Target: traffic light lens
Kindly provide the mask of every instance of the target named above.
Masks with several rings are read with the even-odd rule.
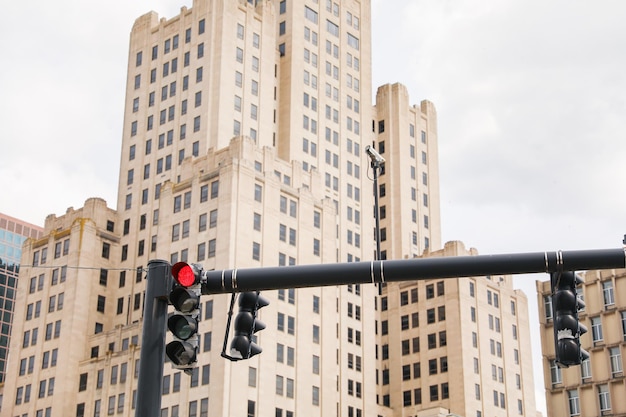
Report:
[[[176,324],[176,326],[174,330],[174,333],[180,338],[184,340],[188,339],[193,333],[193,331],[192,326],[191,326],[187,323],[181,320],[179,320]]]
[[[196,279],[194,271],[190,265],[186,265],[179,269],[175,277],[176,281],[182,286],[187,287],[194,285]]]
[[[182,340],[187,340],[196,333],[198,328],[197,322],[196,320],[183,315],[177,314],[170,317],[168,321],[168,329],[172,332],[174,336]]]
[[[198,308],[199,302],[199,298],[193,291],[183,288],[178,287],[173,290],[170,294],[170,301],[178,311],[187,314]]]
[[[189,365],[196,361],[196,348],[189,343],[177,341],[174,341],[169,343],[166,347],[166,351],[167,355],[170,359],[175,365],[184,366]]]

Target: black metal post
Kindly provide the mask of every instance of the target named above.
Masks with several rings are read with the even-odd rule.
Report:
[[[361,283],[376,283],[430,279],[507,274],[515,274],[621,268],[626,267],[626,254],[624,248],[615,249],[543,252],[512,254],[425,258],[347,263],[237,269],[205,271],[202,289],[203,294],[231,293],[236,292],[341,285]]]
[[[366,154],[370,157],[374,176],[373,181],[374,207],[375,229],[376,251],[375,260],[381,260],[381,246],[380,227],[379,204],[379,195],[378,180],[379,172],[381,169],[381,164],[385,162],[385,159],[371,146],[367,146],[365,149]],[[378,286],[378,295],[382,295],[382,282]]]
[[[380,164],[377,160],[372,160],[371,165],[373,169],[374,181],[373,179],[374,195],[374,212],[375,222],[376,244],[376,260],[381,260],[380,220],[379,219],[379,197],[378,180],[378,176],[380,168]]]
[[[165,352],[165,340],[168,299],[169,290],[171,289],[170,264],[162,260],[150,260],[148,264],[148,269],[144,311],[137,391],[136,411],[135,417],[160,417],[161,397]]]

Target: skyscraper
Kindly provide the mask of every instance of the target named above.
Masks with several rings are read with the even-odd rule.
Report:
[[[0,213],[0,317],[1,321],[0,342],[0,383],[4,382],[13,315],[15,296],[15,291],[17,287],[17,281],[21,259],[23,242],[28,238],[38,238],[44,230],[40,227],[4,214]]]
[[[135,405],[146,265],[150,259],[197,262],[209,269],[343,262],[371,260],[374,253],[374,230],[372,173],[364,147],[374,144],[387,160],[379,186],[382,255],[391,258],[422,256],[441,247],[436,112],[428,100],[413,107],[402,84],[384,85],[377,90],[375,107],[371,105],[370,3],[366,1],[249,1],[195,0],[191,8],[182,7],[179,15],[165,20],[152,11],[138,18],[131,31],[117,208],[112,211],[102,199],[89,198],[82,208],[46,218],[45,236],[27,242],[25,249],[30,260],[60,245],[60,256],[24,269],[19,295],[19,341],[13,342],[10,370],[17,378],[4,388],[11,415],[132,415]],[[378,361],[386,335],[381,334],[383,321],[402,323],[382,309],[383,299],[407,313],[423,308],[401,304],[403,286],[390,283],[380,299],[373,284],[263,292],[272,303],[259,313],[268,327],[257,335],[264,352],[246,361],[228,362],[220,356],[230,300],[226,294],[202,297],[198,365],[190,377],[166,364],[163,381],[162,416],[317,416],[416,415],[420,409],[453,409],[475,391],[475,381],[487,377],[484,366],[462,382],[438,375],[437,393],[408,411],[403,391],[414,393],[418,383],[399,378],[405,364],[403,352]],[[514,399],[522,399],[522,414],[532,409],[524,362],[510,367],[505,379],[482,385],[497,393],[495,406],[479,406],[480,398],[464,409],[494,415],[518,412]],[[478,314],[489,315],[526,333],[524,298],[510,289],[510,278],[475,281],[477,298],[497,293],[502,302],[516,302],[515,313],[500,312],[504,305],[480,307]],[[467,281],[449,279],[439,292],[440,283],[410,283],[428,310],[444,301],[449,317],[460,317],[471,303]],[[455,367],[471,363],[467,353],[442,346],[440,333],[471,337],[458,320],[437,324],[438,349],[424,356],[436,356],[441,371],[446,350]],[[488,333],[495,351],[498,342],[505,348],[492,361],[497,370],[514,357],[513,339],[502,332]],[[469,354],[482,360],[488,353],[487,337]],[[390,365],[391,391],[382,381],[384,367]],[[405,331],[393,324],[388,329],[400,341]],[[445,254],[466,253],[456,243]],[[436,300],[429,301],[430,286],[437,287]],[[520,372],[520,385],[513,388],[516,372]]]
[[[580,323],[587,327],[588,332],[581,337],[581,346],[591,356],[580,365],[562,369],[555,363],[555,350],[553,328],[553,317],[550,281],[536,282],[537,286],[545,388],[548,415],[590,416],[619,415],[626,415],[626,401],[623,396],[624,388],[624,377],[623,352],[626,339],[626,304],[622,296],[626,280],[626,270],[598,270],[581,273],[584,282],[577,290],[579,296],[586,304],[584,309],[579,312]]]

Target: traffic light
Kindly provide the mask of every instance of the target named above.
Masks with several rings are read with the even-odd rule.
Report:
[[[562,367],[568,367],[572,365],[579,365],[583,361],[589,358],[589,353],[580,347],[580,336],[587,332],[587,328],[579,322],[578,311],[585,307],[584,302],[578,298],[576,289],[577,285],[584,281],[571,271],[563,271],[559,272],[551,273],[551,283],[556,361]]]
[[[167,325],[175,339],[166,345],[166,353],[176,368],[190,372],[196,365],[199,341],[198,333],[199,307],[201,291],[201,281],[202,269],[199,265],[189,264],[181,261],[172,266],[172,275],[175,281],[169,296],[169,300],[176,310],[168,319]]]
[[[253,334],[267,327],[264,323],[257,319],[257,310],[270,304],[268,300],[257,292],[244,292],[239,295],[239,312],[235,319],[234,327],[235,335],[230,346],[230,355],[234,360],[247,359],[262,352],[262,348],[252,341]]]

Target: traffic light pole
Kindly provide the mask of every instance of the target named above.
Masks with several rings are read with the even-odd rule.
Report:
[[[382,284],[386,282],[408,281],[429,279],[510,274],[542,273],[583,270],[626,268],[626,251],[622,249],[543,252],[516,254],[421,258],[398,260],[379,260],[368,262],[237,269],[202,271],[201,294],[217,294],[295,288],[330,286],[365,283]],[[165,336],[169,293],[172,288],[171,265],[164,260],[150,260],[148,264],[148,271],[144,311],[141,349],[137,390],[136,417],[160,417],[161,398],[165,353]]]
[[[280,267],[269,267],[205,271],[202,286],[202,294],[213,294],[293,288],[315,287],[365,283],[381,284],[387,282],[506,274],[547,273],[565,271],[622,268],[626,267],[626,251],[622,248],[616,249],[564,251],[511,254],[423,258],[330,264],[322,264]]]
[[[142,340],[140,355],[135,417],[160,417],[161,401],[161,395],[165,354],[165,338],[168,302],[168,295],[171,288],[170,264],[162,260],[150,260],[148,264],[148,269],[144,309]]]

